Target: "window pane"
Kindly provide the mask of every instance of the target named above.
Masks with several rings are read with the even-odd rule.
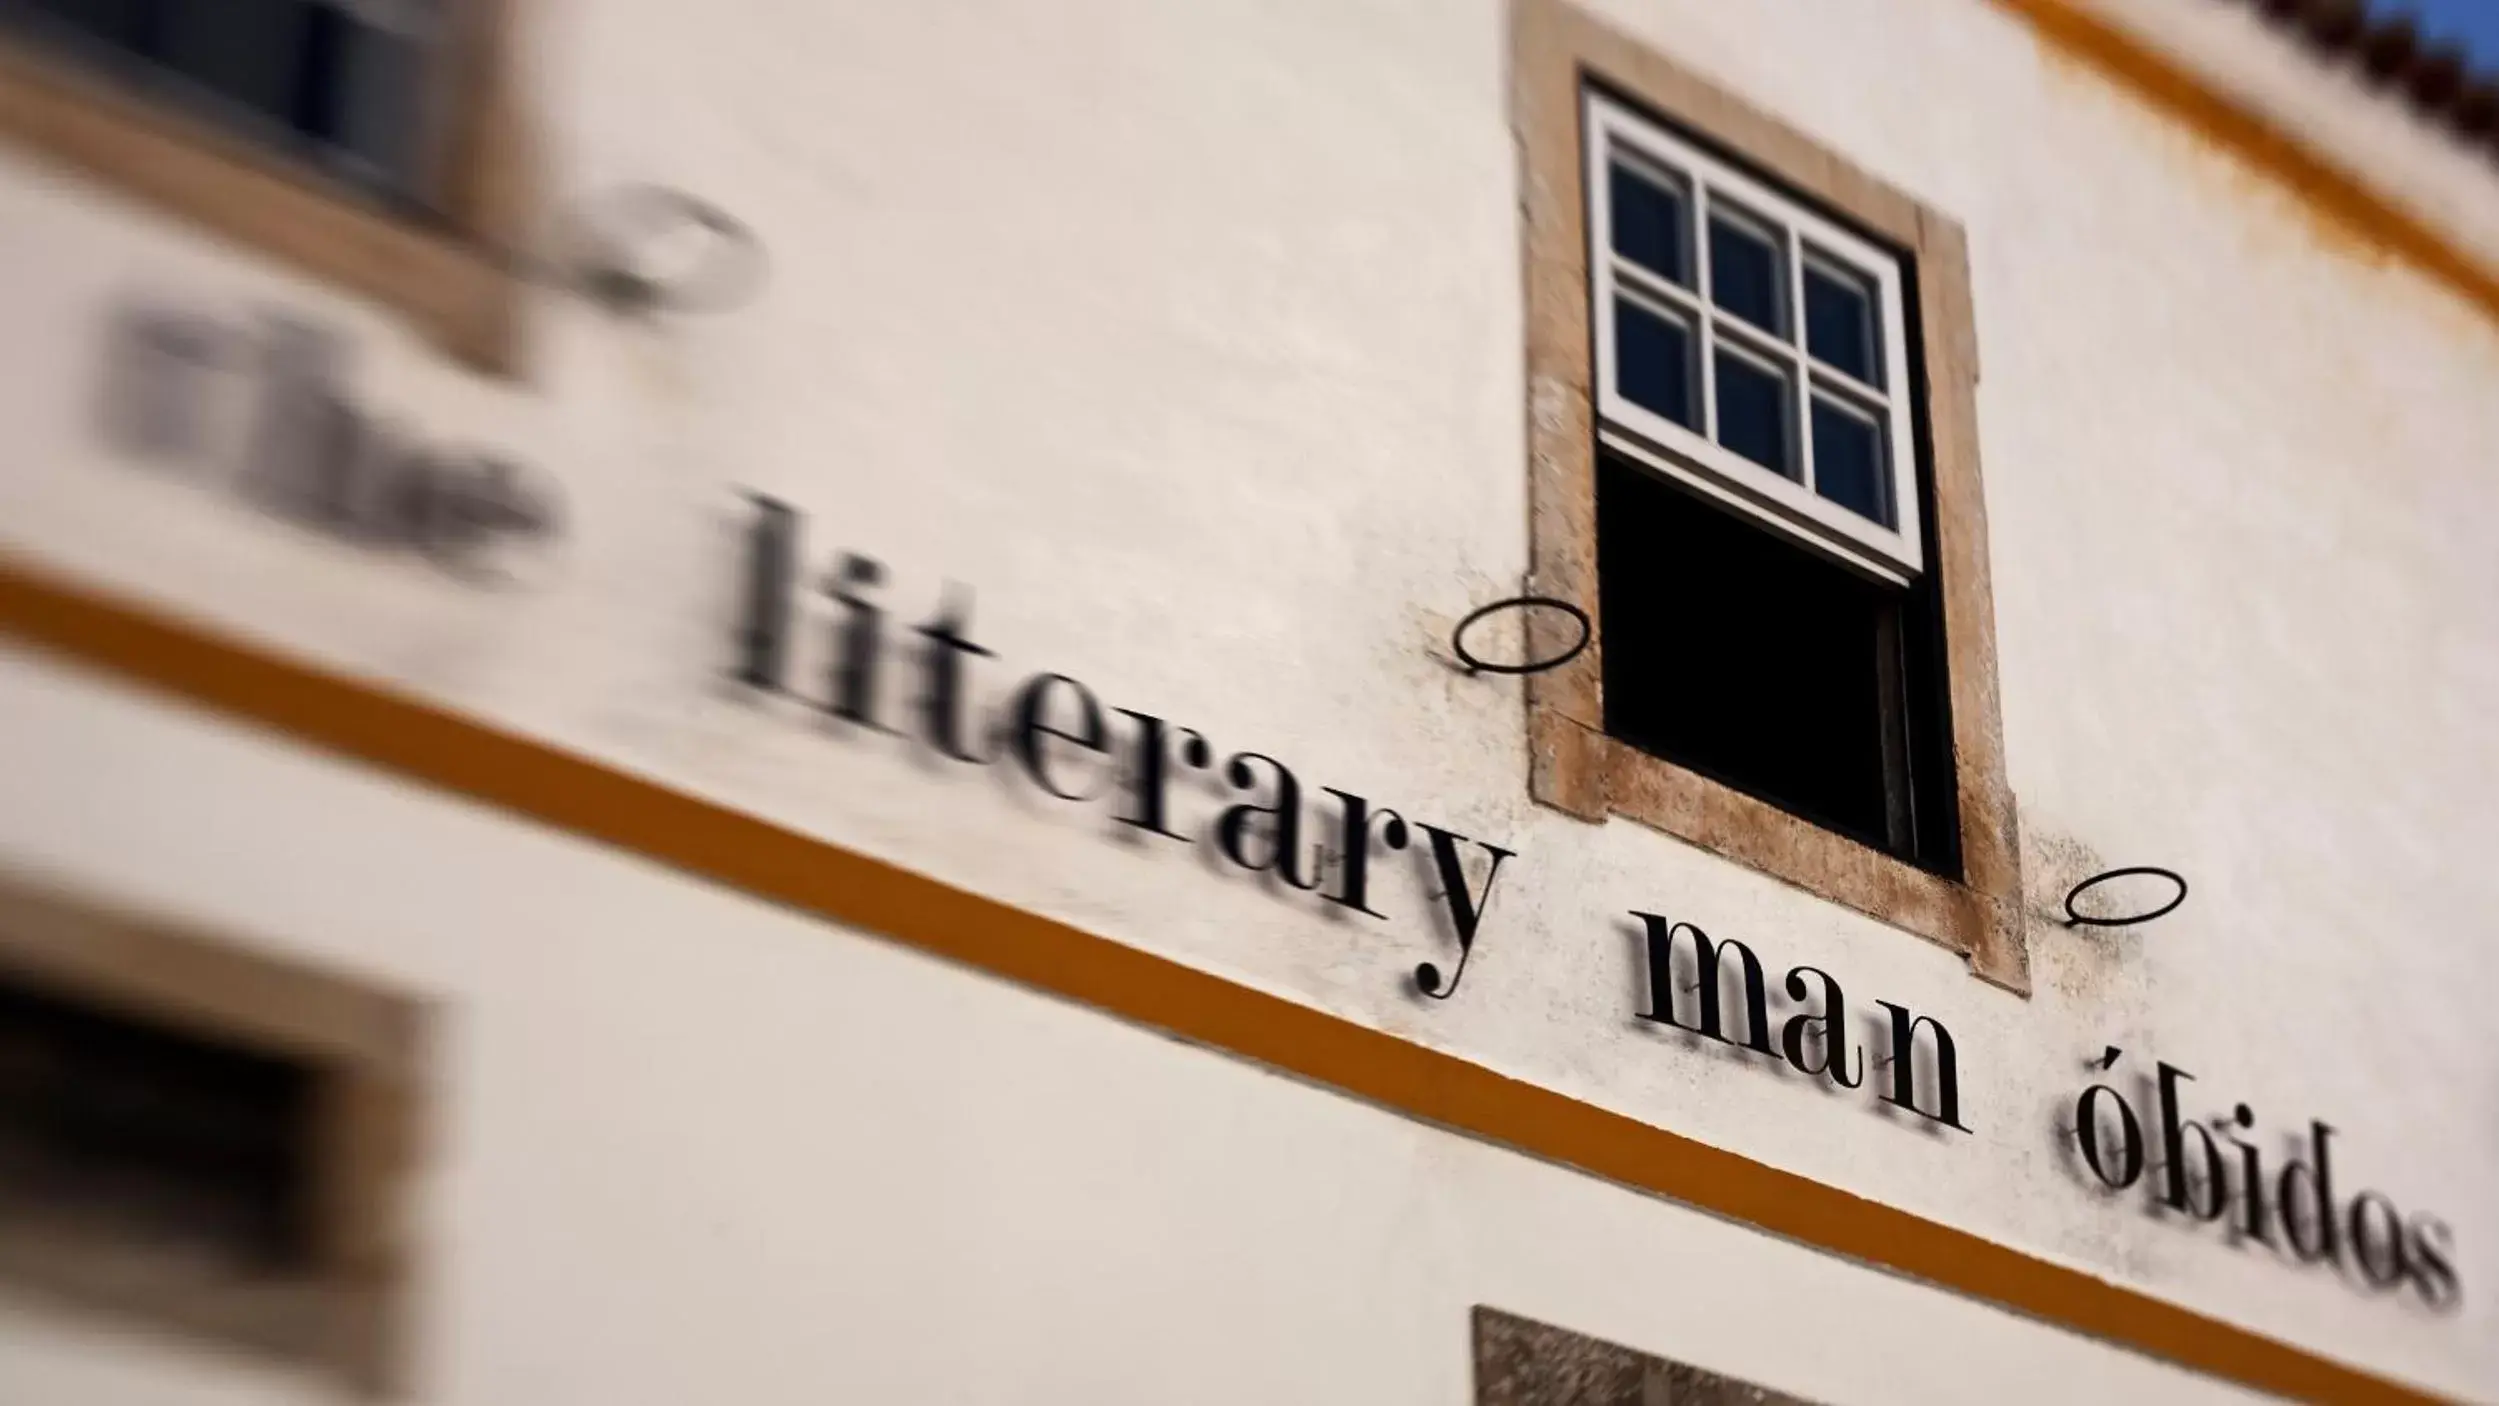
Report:
[[[1888,526],[1893,520],[1883,429],[1875,419],[1818,395],[1812,403],[1815,487],[1823,497],[1873,521]]]
[[[1774,334],[1785,336],[1783,310],[1784,260],[1772,237],[1714,214],[1710,223],[1710,250],[1712,298],[1724,310]]]
[[[1615,252],[1676,283],[1690,286],[1688,247],[1690,222],[1686,203],[1679,191],[1616,163],[1609,171],[1610,235]]]
[[[310,25],[309,7],[301,0],[171,0],[160,12],[163,62],[184,76],[253,111],[291,126],[295,125],[300,72]]]
[[[398,185],[414,183],[423,121],[422,101],[426,49],[421,39],[352,21],[346,27],[341,68],[343,84],[329,130],[324,134]]]
[[[0,1188],[13,1212],[50,1209],[68,1225],[111,1232],[138,1245],[170,1237],[202,1271],[282,1271],[308,1266],[319,1251],[312,1234],[320,1072],[311,1066],[146,1016],[0,976],[0,1046],[9,1056],[0,1104]],[[219,1274],[201,1280],[203,1290],[219,1286]]]
[[[146,78],[155,95],[201,117],[223,120],[298,157],[316,156],[356,183],[406,189],[417,184],[426,144],[426,116],[443,0],[0,0],[0,33],[20,29],[66,41],[123,78]]]
[[[1794,477],[1790,425],[1792,417],[1790,392],[1786,376],[1721,348],[1716,357],[1716,386],[1719,440],[1727,448],[1784,475]]]
[[[1871,290],[1862,282],[1809,261],[1804,272],[1807,342],[1813,355],[1829,365],[1871,385],[1882,386],[1880,361],[1876,348],[1874,305]]]
[[[1690,327],[1624,299],[1615,301],[1616,380],[1618,392],[1628,400],[1688,428],[1695,427],[1694,359]]]
[[[1897,854],[1904,848],[1887,834],[1891,779],[1907,769],[1891,766],[1887,706],[1927,707],[1941,690],[1885,683],[1884,652],[1899,650],[1899,633],[1884,623],[1902,609],[1902,596],[1764,529],[1750,516],[1672,487],[1658,475],[1600,452],[1597,499],[1604,726],[1614,737]],[[1948,789],[1952,785],[1948,754],[1932,778]]]
[[[59,24],[117,44],[139,47],[147,43],[140,0],[34,0],[32,10],[52,17]],[[8,18],[7,7],[0,5],[0,19]]]

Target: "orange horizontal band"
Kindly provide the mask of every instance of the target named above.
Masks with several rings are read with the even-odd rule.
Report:
[[[966,891],[409,698],[76,586],[0,554],[0,636],[74,659],[130,683],[280,732],[319,749],[672,866],[687,874],[827,919],[1315,1082],[1395,1111],[2252,1388],[2318,1401],[2426,1403],[2438,1398],[1973,1235],[1496,1073],[1489,1069]]]

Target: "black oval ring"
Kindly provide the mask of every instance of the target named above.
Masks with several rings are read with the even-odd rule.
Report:
[[[699,263],[691,275],[669,283],[651,281],[649,306],[675,312],[722,311],[743,301],[761,284],[766,260],[761,242],[752,229],[718,206],[673,188],[651,184],[631,184],[613,188],[589,201],[575,221],[576,229],[607,245],[604,252],[621,260],[633,243],[673,220],[698,226],[713,236],[720,246],[717,254]]]
[[[2188,882],[2174,870],[2158,866],[2128,866],[2105,871],[2087,878],[2070,889],[2063,901],[2070,925],[2107,927],[2129,926],[2147,922],[2170,913],[2182,905],[2188,894]],[[2152,876],[2166,879],[2176,886],[2177,892],[2167,903],[2148,912],[2124,917],[2085,917],[2074,905],[2081,894],[2107,881],[2134,876]]]
[[[1481,673],[1521,675],[1545,672],[1568,663],[1586,650],[1592,640],[1592,624],[1586,612],[1571,602],[1545,596],[1521,595],[1479,607],[1459,622],[1452,632],[1451,649],[1470,674]],[[1503,664],[1485,661],[1466,648],[1464,641],[1467,629],[1494,612],[1512,608],[1525,609],[1539,607],[1557,610],[1570,616],[1578,625],[1579,637],[1567,650],[1548,660]]]

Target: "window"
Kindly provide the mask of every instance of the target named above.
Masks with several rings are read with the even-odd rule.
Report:
[[[405,1268],[396,1247],[396,1193],[412,1138],[418,1010],[405,1000],[218,941],[108,912],[0,874],[0,1278],[102,1315],[333,1370],[367,1390],[386,1390],[395,1379],[394,1331]]]
[[[1927,646],[1933,593],[1924,588],[1901,260],[1760,179],[1592,91],[1586,96],[1591,310],[1599,388],[1597,513],[1606,731],[1614,737],[1924,868],[1949,875],[1958,864],[1940,651]]]
[[[533,221],[528,136],[509,80],[515,0],[0,0],[0,137],[222,236],[407,316],[453,355],[489,373],[515,370],[521,278],[511,253]]]
[[[1512,0],[1511,54],[1526,292],[1529,517],[1533,587],[1587,613],[1592,646],[1527,683],[1531,794],[1589,822],[1622,816],[1963,953],[1975,975],[2027,992],[2019,852],[2004,771],[1976,417],[1977,353],[1965,238],[1957,223],[1850,163],[1844,156],[1563,0]]]
[[[1591,264],[1603,439],[1609,447],[1733,506],[1815,550],[1901,585],[1923,568],[1907,405],[1902,271],[1898,259],[1666,129],[1592,93],[1587,96]]]
[[[445,0],[0,0],[0,15],[24,34],[122,79],[160,102],[183,105],[350,184],[395,198],[421,200],[432,92],[445,63]]]

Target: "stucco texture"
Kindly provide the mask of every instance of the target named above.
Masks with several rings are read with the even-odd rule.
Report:
[[[1975,0],[1607,3],[1608,17],[1966,226],[2007,769],[2025,839],[2032,996],[1974,981],[1959,956],[1634,824],[1586,824],[1530,801],[1521,688],[1449,667],[1449,627],[1528,570],[1518,207],[1500,7],[1491,3],[752,5],[752,23],[643,0],[547,8],[524,45],[556,192],[656,180],[714,200],[762,233],[772,278],[757,302],[719,318],[624,323],[549,290],[530,311],[527,378],[474,379],[385,317],[1,153],[0,543],[13,553],[977,890],[2394,1376],[2464,1397],[2499,1395],[2499,1072],[2481,1028],[2499,871],[2479,861],[2499,780],[2499,554],[2492,553],[2499,324],[2304,214],[2295,199]],[[2229,1399],[2225,1389],[1382,1115],[778,915],[367,780],[346,780],[13,663],[2,857],[333,952],[464,1011],[428,1213],[439,1240],[426,1378],[440,1400],[1458,1400],[1468,1298],[1823,1401]],[[1458,998],[1419,1000],[1407,973],[1450,957],[1423,872],[1382,862],[1377,921],[1257,882],[1175,842],[1123,843],[1107,802],[1076,803],[723,687],[743,490],[803,509],[811,564],[847,548],[880,558],[898,627],[970,590],[981,699],[1043,669],[1405,813],[1513,849]],[[107,317],[137,295],[227,315],[317,310],[356,338],[355,394],[431,438],[497,447],[563,484],[566,538],[525,582],[485,591],[266,521],[218,492],[118,460],[90,417]],[[2338,1128],[2336,1178],[2452,1224],[2466,1302],[2443,1315],[2096,1193],[2059,1129],[2104,1045],[2192,1070],[2200,1115],[2251,1103],[2274,1152],[2319,1117]],[[1958,1040],[1968,1134],[1937,1132],[1795,1074],[1644,1026],[1630,908],[1671,914],[1945,1020]],[[2170,864],[2193,880],[2187,907],[2145,930],[2081,935],[2050,918],[2068,884],[2117,863]],[[819,1339],[790,1372],[857,1370],[852,1395],[719,1374]],[[1626,1248],[1690,1246],[1710,1269],[1686,1276]],[[861,1204],[891,1212],[942,1245],[860,1223]],[[1224,803],[1203,790],[1179,797],[1192,834]],[[1322,1183],[1241,1132],[1327,1161]],[[1117,1344],[1073,1333],[1080,1311],[1123,1325]],[[1225,1270],[1171,1275],[1179,1245]],[[1244,1377],[1186,1377],[1189,1350]],[[795,672],[825,669],[816,627]]]

